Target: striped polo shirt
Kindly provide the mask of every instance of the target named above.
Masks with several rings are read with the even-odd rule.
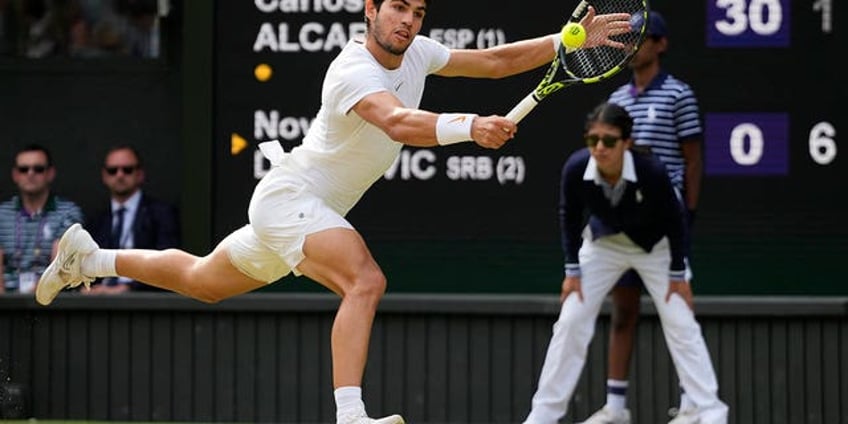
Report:
[[[666,167],[673,184],[682,192],[684,188],[685,162],[682,154],[681,141],[693,137],[701,138],[702,130],[698,101],[689,85],[665,72],[660,72],[642,93],[638,93],[632,81],[617,88],[609,97],[609,101],[620,105],[625,108],[634,120],[632,135],[636,145],[649,146]]]
[[[83,223],[83,215],[81,209],[73,202],[51,194],[42,212],[30,215],[22,206],[20,199],[17,195],[0,204],[0,248],[3,252],[4,278],[7,291],[17,291],[19,272],[33,272],[39,275],[51,261],[52,246],[73,223]]]

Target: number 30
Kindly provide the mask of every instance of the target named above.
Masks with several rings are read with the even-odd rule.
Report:
[[[723,34],[730,36],[742,34],[749,29],[756,34],[763,36],[773,35],[780,30],[783,19],[783,10],[780,0],[717,0],[716,5],[720,8],[725,10],[725,19],[716,21],[715,26],[717,30]]]

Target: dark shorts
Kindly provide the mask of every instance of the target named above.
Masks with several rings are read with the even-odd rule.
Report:
[[[643,287],[643,283],[638,273],[635,270],[631,269],[624,273],[616,284],[616,286],[625,287]]]

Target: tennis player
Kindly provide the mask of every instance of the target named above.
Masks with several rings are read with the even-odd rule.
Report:
[[[481,116],[471,113],[434,113],[418,109],[428,74],[450,77],[503,78],[547,65],[553,60],[560,35],[548,35],[481,50],[453,50],[419,34],[429,4],[428,0],[368,0],[364,3],[367,28],[364,40],[350,40],[327,69],[321,94],[321,107],[302,144],[286,154],[277,142],[259,146],[273,167],[255,188],[248,210],[249,223],[228,236],[209,254],[201,258],[179,250],[102,250],[79,225],[67,230],[60,243],[58,255],[37,286],[37,301],[47,306],[62,289],[87,283],[96,277],[124,276],[206,302],[214,302],[260,288],[290,273],[307,276],[342,297],[332,330],[331,341],[337,424],[395,424],[405,422],[398,414],[379,419],[368,418],[360,390],[376,308],[386,288],[386,279],[362,237],[344,217],[371,185],[392,165],[404,145],[426,147],[472,141],[484,148],[500,148],[516,134],[516,124],[503,116]],[[597,44],[613,43],[608,36],[629,30],[628,14],[595,15],[591,10],[586,30]]]
[[[563,166],[559,209],[566,274],[561,288],[562,308],[555,325],[526,424],[556,424],[564,415],[585,363],[588,347],[595,329],[595,322],[604,299],[625,271],[632,268],[639,274],[656,307],[671,356],[681,383],[694,405],[694,411],[702,424],[727,424],[728,406],[717,397],[718,383],[701,330],[692,310],[692,294],[685,276],[683,237],[684,218],[681,203],[662,163],[649,153],[631,153],[633,120],[624,108],[612,103],[602,103],[589,114],[585,126],[586,147],[572,154]]]

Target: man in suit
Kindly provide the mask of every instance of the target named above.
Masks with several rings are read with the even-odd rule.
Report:
[[[181,242],[178,211],[174,206],[150,196],[141,189],[145,179],[145,172],[141,156],[132,145],[118,145],[109,149],[105,157],[101,174],[104,185],[108,188],[110,195],[110,206],[88,223],[87,227],[98,244],[116,249],[154,249],[159,250],[179,247]],[[131,290],[161,290],[128,278],[120,277],[108,277],[102,279],[88,291],[82,293],[96,294],[101,293],[119,293]]]

